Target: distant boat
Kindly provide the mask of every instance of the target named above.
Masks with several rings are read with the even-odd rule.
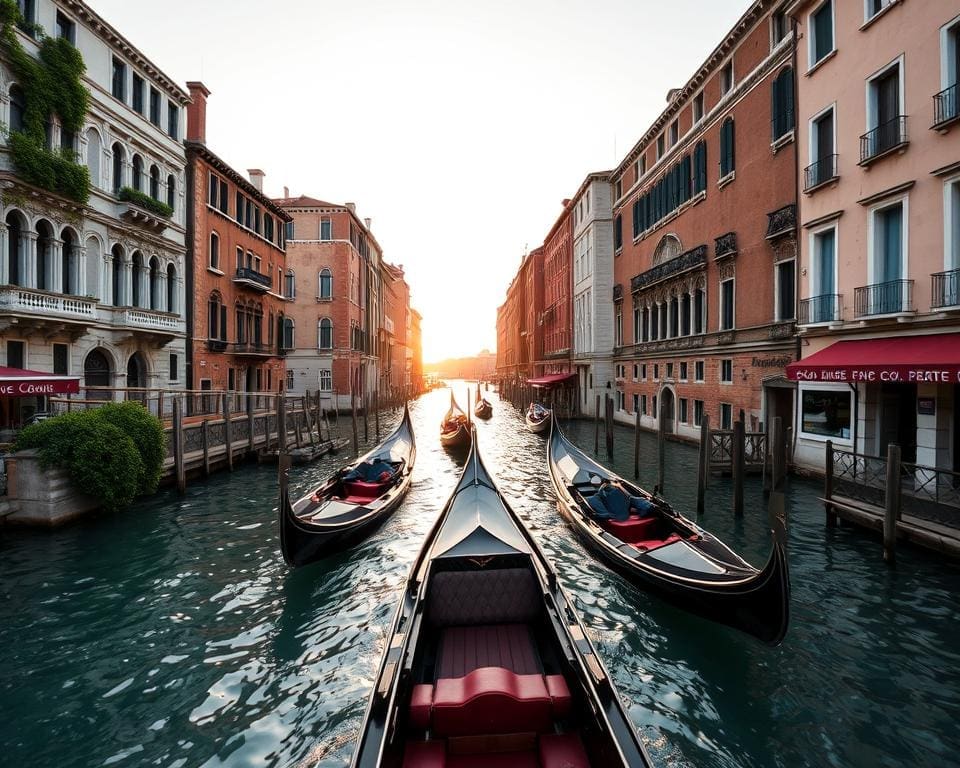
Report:
[[[456,402],[452,390],[450,406],[441,423],[441,432],[440,436],[441,444],[447,448],[460,448],[470,446],[471,434],[467,416],[459,407]]]
[[[279,516],[281,548],[285,561],[292,566],[303,566],[356,543],[370,534],[394,512],[409,488],[416,456],[416,446],[409,410],[405,407],[403,417],[395,431],[376,447],[352,464],[340,470],[310,494],[291,504],[288,493],[287,473],[289,465],[281,464]],[[380,476],[368,477],[366,473],[382,466]],[[283,455],[281,462],[289,462],[289,457]]]
[[[764,569],[756,569],[710,533],[673,510],[667,502],[641,490],[591,459],[564,436],[557,424],[553,425],[547,451],[549,470],[562,516],[582,541],[607,564],[644,589],[653,591],[692,613],[737,628],[769,644],[780,644],[787,630],[789,621],[790,584],[783,523],[778,519],[773,525],[773,548]],[[627,495],[642,498],[645,515],[632,514],[623,522],[597,520],[588,500],[598,492],[598,483],[607,480],[619,485]]]
[[[489,419],[492,415],[492,404],[482,396],[479,383],[478,382],[477,393],[477,398],[474,411],[475,416],[480,419]]]
[[[546,432],[549,428],[552,421],[552,411],[537,403],[531,403],[525,415],[525,422],[527,427],[531,432],[539,434]]]
[[[465,766],[473,768],[648,768],[651,764],[638,735],[570,597],[560,585],[557,574],[499,490],[479,457],[475,425],[472,448],[461,477],[410,570],[393,623],[384,640],[385,649],[361,726],[351,768],[435,768]]]

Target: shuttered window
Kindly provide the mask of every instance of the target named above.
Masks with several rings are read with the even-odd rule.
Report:
[[[772,134],[773,141],[781,138],[794,128],[794,94],[793,71],[790,67],[784,68],[772,84],[771,118]]]
[[[622,249],[622,218],[619,214],[615,220],[614,242],[615,248],[618,251]]]
[[[707,153],[706,142],[702,140],[696,145],[693,155],[694,173],[693,179],[694,187],[694,195],[705,191],[707,183]]]
[[[812,24],[813,40],[812,47],[813,59],[811,66],[821,60],[834,49],[833,32],[833,0],[827,0],[812,16]]]
[[[732,173],[735,169],[735,137],[734,122],[732,118],[727,118],[721,126],[720,137],[720,175],[721,179]]]

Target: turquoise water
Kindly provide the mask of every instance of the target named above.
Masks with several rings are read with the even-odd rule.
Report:
[[[414,486],[403,506],[371,539],[351,551],[296,572],[284,566],[277,546],[275,467],[249,465],[192,485],[184,497],[165,491],[121,515],[98,517],[52,533],[0,529],[0,764],[14,766],[346,766],[404,575],[460,472],[438,443],[438,426],[450,396],[444,389],[420,399],[412,408],[419,441]],[[515,410],[490,394],[496,416],[477,428],[489,467],[554,562],[578,605],[656,764],[668,766],[930,766],[958,765],[960,689],[960,569],[945,559],[903,546],[895,571],[883,565],[879,538],[854,529],[826,530],[816,484],[793,480],[788,493],[793,600],[791,628],[783,645],[773,650],[735,632],[687,615],[632,587],[587,555],[557,516],[545,468],[543,438],[526,433]],[[747,513],[734,520],[728,480],[713,479],[703,523],[758,566],[765,560],[769,543],[758,479],[747,488]],[[673,443],[668,445],[666,494],[680,510],[691,508],[696,450]],[[293,490],[304,492],[336,466],[343,457],[292,471]],[[615,468],[632,473],[632,432],[617,432]],[[641,483],[652,488],[656,470],[653,438],[643,435]],[[592,449],[593,426],[582,422],[572,432]]]

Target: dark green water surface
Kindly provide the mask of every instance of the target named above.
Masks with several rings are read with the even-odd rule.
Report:
[[[94,518],[53,533],[0,529],[0,766],[346,766],[403,578],[460,470],[438,445],[438,427],[450,394],[442,389],[422,398],[412,408],[419,443],[414,486],[399,512],[365,544],[322,563],[294,572],[285,567],[278,551],[275,467],[250,465],[194,483],[183,498],[167,490],[123,514]],[[940,557],[902,546],[895,571],[883,566],[879,537],[853,529],[826,530],[818,485],[793,479],[788,495],[793,596],[791,628],[783,645],[773,650],[735,632],[687,615],[630,586],[587,555],[558,517],[546,473],[543,438],[525,432],[516,411],[490,394],[496,415],[478,427],[482,451],[505,492],[554,562],[577,604],[657,765],[669,766],[913,766],[935,768],[960,764],[960,568]],[[744,519],[732,518],[729,480],[713,480],[703,523],[758,566],[770,547],[759,480],[750,480]],[[667,444],[667,495],[680,510],[692,508],[696,451],[681,444]],[[292,488],[303,493],[342,462],[343,457],[292,471]],[[632,432],[618,429],[615,466],[625,475],[632,471]],[[654,440],[644,434],[641,483],[652,488],[655,469]],[[583,422],[571,431],[592,448],[593,426]]]

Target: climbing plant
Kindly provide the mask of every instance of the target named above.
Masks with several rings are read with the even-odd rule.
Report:
[[[38,30],[39,56],[35,58],[26,52],[17,37],[16,28],[23,20],[15,0],[0,0],[0,48],[7,59],[24,94],[25,104],[22,130],[10,132],[9,146],[14,164],[20,174],[27,182],[83,203],[90,197],[90,178],[87,168],[77,163],[73,150],[48,147],[46,126],[52,115],[57,114],[64,129],[76,134],[81,130],[88,109],[90,94],[81,81],[86,68],[80,52],[67,39],[48,37]]]
[[[122,187],[118,193],[118,199],[133,203],[163,218],[171,218],[175,210],[165,203],[130,187]]]

